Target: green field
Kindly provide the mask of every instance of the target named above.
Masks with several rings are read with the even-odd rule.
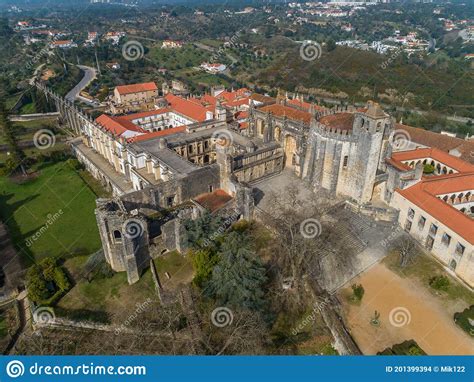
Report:
[[[94,214],[96,196],[78,174],[64,162],[53,164],[45,164],[38,170],[36,177],[20,184],[5,177],[0,177],[0,214],[2,221],[6,222],[15,245],[21,254],[23,259],[27,265],[33,261],[49,256],[72,255],[80,253],[86,254],[94,252],[100,248],[100,242]]]

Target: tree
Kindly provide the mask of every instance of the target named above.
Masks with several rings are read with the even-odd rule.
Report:
[[[265,306],[263,286],[267,280],[265,275],[266,271],[260,260],[255,253],[250,247],[248,237],[237,232],[231,232],[226,237],[219,254],[220,259],[219,263],[215,266],[210,280],[206,286],[206,294],[216,300],[218,304],[225,306],[238,307],[254,311],[262,311]]]
[[[195,275],[193,280],[193,284],[201,288],[208,282],[212,274],[213,268],[219,262],[219,257],[217,253],[213,250],[208,248],[209,249],[202,249],[192,252],[190,256],[192,261],[193,267],[195,271]]]
[[[395,243],[395,250],[399,253],[400,259],[400,267],[405,267],[411,263],[415,259],[418,254],[417,249],[412,239],[408,237],[403,237]]]
[[[328,52],[330,52],[336,49],[337,46],[335,41],[333,39],[329,39],[327,42],[327,48]]]
[[[37,303],[44,300],[48,298],[50,294],[47,287],[47,282],[44,277],[42,271],[40,267],[35,265],[28,270],[27,275],[27,283],[28,295],[31,300]]]
[[[194,220],[187,220],[184,224],[186,230],[187,236],[188,246],[195,248],[208,248],[210,243],[216,245],[212,239],[221,232],[224,228],[221,218],[212,216],[209,212],[205,212],[203,215]]]
[[[4,102],[0,102],[0,128],[10,152],[9,163],[9,169],[13,172],[20,169],[24,176],[26,173],[24,163],[26,156],[23,150],[19,146],[14,127],[12,123],[9,118],[9,112],[6,108]]]
[[[361,301],[364,295],[365,291],[362,285],[360,284],[353,284],[351,287],[353,291],[353,299],[356,301]]]

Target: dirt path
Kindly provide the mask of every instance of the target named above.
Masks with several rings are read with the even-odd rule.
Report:
[[[365,292],[362,302],[359,306],[347,303],[345,297],[340,297],[344,304],[346,320],[351,333],[364,354],[374,354],[394,345],[413,338],[428,355],[452,355],[474,354],[474,342],[459,328],[455,324],[452,317],[435,297],[428,292],[424,287],[409,279],[401,278],[382,264],[379,263],[353,281],[364,286]],[[371,326],[370,321],[376,309],[380,314],[381,326],[377,327]],[[347,289],[340,293],[349,293]]]

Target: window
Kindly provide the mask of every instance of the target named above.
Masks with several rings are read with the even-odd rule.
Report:
[[[465,247],[462,244],[458,243],[457,243],[456,250],[456,254],[459,255],[463,255],[464,251],[465,251]]]
[[[435,236],[438,230],[438,228],[435,224],[431,224],[429,232],[430,235]]]
[[[421,216],[418,222],[418,227],[421,229],[423,229],[425,225],[426,221],[426,218],[422,216]]]
[[[122,240],[122,235],[120,231],[115,229],[113,233],[115,242],[121,242]]]
[[[167,198],[167,203],[168,207],[172,207],[174,203],[175,196],[170,196],[168,197]]]
[[[346,156],[348,155],[344,156],[343,162],[343,166],[345,169],[348,165],[348,156]]]
[[[409,208],[408,213],[408,217],[409,219],[413,219],[415,215],[415,211],[411,208]]]
[[[446,233],[444,233],[442,237],[442,243],[447,247],[448,247],[451,241],[451,236]]]
[[[405,226],[405,231],[410,232],[412,226],[412,222],[409,220],[407,220]]]

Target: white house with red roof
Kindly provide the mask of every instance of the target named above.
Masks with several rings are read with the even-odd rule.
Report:
[[[50,44],[51,48],[69,49],[70,48],[77,47],[77,44],[74,43],[73,40],[56,40],[58,41],[54,41]]]

